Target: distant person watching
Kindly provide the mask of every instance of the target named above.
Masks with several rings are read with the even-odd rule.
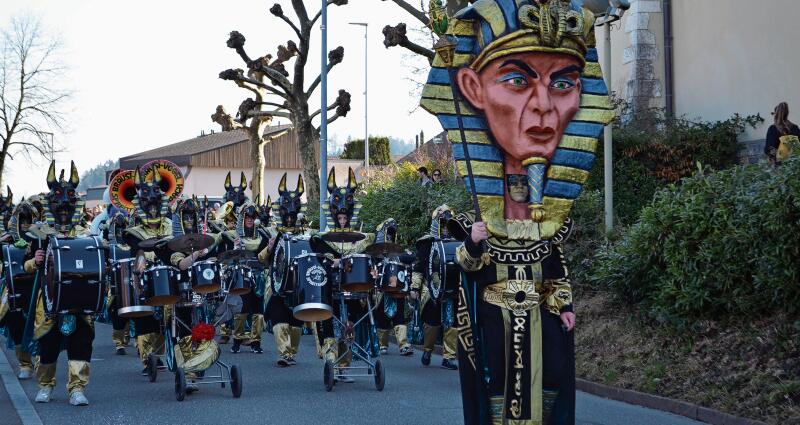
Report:
[[[423,166],[422,166],[417,169],[419,176],[420,180],[420,184],[423,186],[427,186],[432,184],[427,168]]]
[[[442,174],[441,170],[438,169],[434,169],[432,173],[432,179],[433,183],[437,183],[437,184],[442,182]]]
[[[800,127],[788,120],[789,108],[787,102],[782,102],[775,107],[773,114],[774,124],[769,127],[767,134],[764,152],[773,164],[778,164],[788,156],[791,152],[790,144],[793,140],[796,141],[800,138]]]

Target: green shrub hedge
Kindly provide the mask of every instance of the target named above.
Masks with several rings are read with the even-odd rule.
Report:
[[[717,172],[702,169],[695,175],[656,193],[652,202],[641,211],[638,221],[628,229],[617,243],[599,251],[587,276],[592,285],[610,288],[630,303],[639,303],[655,319],[680,325],[707,318],[717,318],[735,315],[763,315],[782,310],[796,316],[800,310],[800,159],[794,158],[777,168],[764,164],[740,166]]]

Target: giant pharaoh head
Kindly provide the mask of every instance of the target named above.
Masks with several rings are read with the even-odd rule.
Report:
[[[550,239],[566,221],[573,203],[578,196],[592,166],[596,147],[604,126],[613,118],[611,104],[594,49],[593,14],[582,7],[582,0],[479,0],[458,13],[450,20],[443,38],[456,46],[449,69],[447,50],[438,51],[423,91],[422,107],[437,116],[451,141],[459,172],[470,190],[476,193],[481,211],[491,233],[496,236],[510,237],[508,227],[511,221],[506,202],[519,202],[530,210],[523,221],[525,228],[537,230],[511,236],[526,239]],[[461,121],[473,170],[474,188],[467,178],[465,158],[451,86],[461,95]],[[521,178],[527,178],[528,191],[512,188]]]

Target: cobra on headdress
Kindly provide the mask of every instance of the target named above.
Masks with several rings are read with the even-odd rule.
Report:
[[[526,52],[561,53],[578,58],[582,65],[580,109],[566,128],[564,134],[547,166],[537,168],[542,174],[541,204],[544,211],[542,222],[538,223],[540,239],[549,239],[559,230],[565,221],[588,176],[594,161],[596,148],[604,127],[613,119],[613,109],[598,61],[597,52],[594,47],[593,14],[584,8],[581,0],[479,0],[450,18],[446,36],[457,41],[452,63],[455,68],[468,67],[478,71],[495,59],[508,55]],[[421,106],[429,112],[436,115],[453,145],[453,153],[458,170],[470,192],[475,191],[483,218],[492,234],[507,237],[504,198],[506,191],[502,152],[493,137],[483,113],[466,102],[460,103],[464,130],[476,187],[471,186],[467,177],[465,158],[451,87],[452,82],[441,52],[437,52],[422,95]]]

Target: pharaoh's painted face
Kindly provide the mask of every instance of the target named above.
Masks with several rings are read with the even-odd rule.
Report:
[[[458,76],[458,84],[467,100],[475,107],[483,111],[495,140],[506,155],[520,162],[531,157],[551,158],[567,127],[580,107],[581,82],[580,77],[582,70],[579,60],[571,55],[555,53],[528,52],[504,56],[489,63],[479,73],[467,68],[460,70]]]

